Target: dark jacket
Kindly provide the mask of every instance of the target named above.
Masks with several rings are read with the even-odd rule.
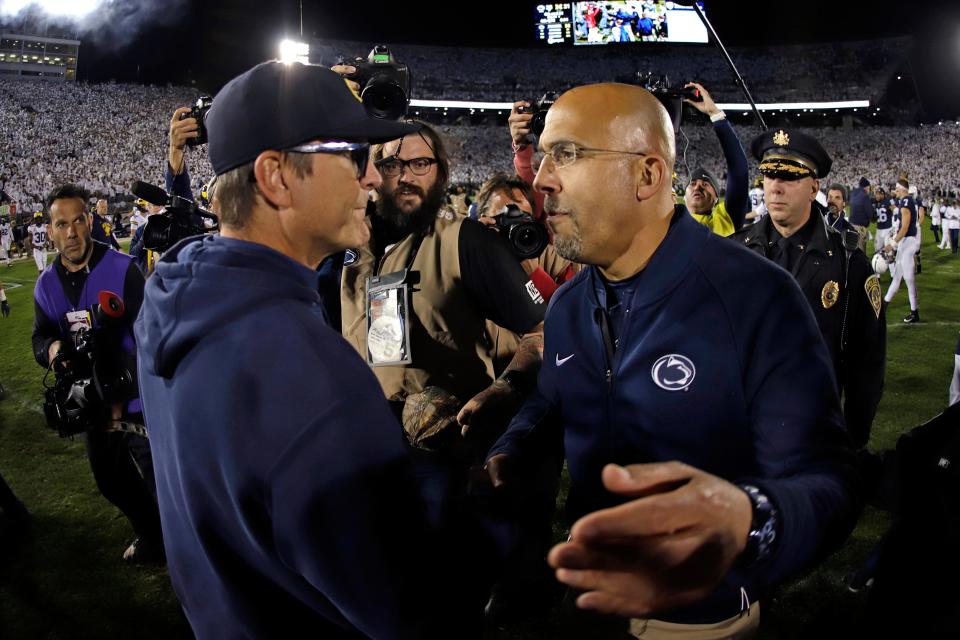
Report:
[[[850,220],[851,224],[864,227],[868,227],[874,214],[873,201],[871,196],[864,189],[859,187],[852,190],[850,194]]]
[[[116,238],[113,233],[109,222],[98,214],[96,211],[92,211],[92,222],[91,233],[93,240],[109,245],[116,250],[120,251],[120,246]]]
[[[816,317],[817,323],[830,351],[839,391],[844,395],[844,415],[848,429],[857,447],[865,446],[882,392],[885,372],[886,334],[885,312],[879,280],[864,253],[857,248],[856,232],[843,234],[827,226],[815,202],[811,224],[815,227],[808,244],[800,246],[800,256],[791,270]],[[770,217],[766,216],[760,222],[735,234],[731,238],[757,253],[769,258],[780,235],[774,227]]]
[[[317,291],[315,272],[262,245],[221,237],[194,237],[181,242],[166,252],[148,282],[142,311],[136,323],[143,404],[152,448],[165,545],[172,584],[197,637],[328,637],[417,638],[438,636],[430,630],[452,611],[442,596],[458,592],[449,580],[438,580],[422,507],[411,478],[402,434],[369,368],[343,339],[325,324]]]
[[[562,428],[571,481],[567,510],[570,519],[626,501],[603,489],[600,472],[606,463],[629,464],[678,460],[735,483],[752,483],[762,488],[782,514],[782,528],[773,555],[748,571],[731,571],[714,593],[699,603],[661,616],[673,622],[698,623],[716,622],[739,613],[742,586],[755,598],[755,589],[774,584],[810,566],[821,554],[840,545],[854,525],[859,507],[859,479],[850,441],[845,432],[828,354],[807,304],[789,274],[710,232],[679,206],[669,232],[641,274],[632,302],[620,328],[619,345],[611,362],[607,356],[601,324],[606,302],[596,267],[586,268],[558,290],[551,301],[545,322],[544,361],[535,391],[489,454],[506,453],[521,458],[537,454],[539,435]]]

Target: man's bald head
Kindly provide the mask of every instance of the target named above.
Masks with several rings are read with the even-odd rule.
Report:
[[[571,140],[585,146],[639,152],[653,152],[662,157],[672,172],[675,161],[675,141],[672,122],[666,109],[653,94],[639,86],[615,83],[603,83],[577,87],[561,95],[547,114],[547,124],[563,124],[563,130],[574,132],[583,139]]]
[[[631,262],[639,253],[634,249],[664,232],[674,211],[672,175],[675,158],[675,147],[672,124],[666,110],[652,94],[638,86],[619,84],[597,84],[577,88],[563,94],[549,110],[539,144],[546,153],[533,186],[545,195],[544,204],[557,253],[572,261],[597,265],[615,279],[626,259],[630,266],[625,270],[635,273],[639,266]]]

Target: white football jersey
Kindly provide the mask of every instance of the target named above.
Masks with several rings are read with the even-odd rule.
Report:
[[[147,219],[139,210],[135,210],[130,218],[130,228],[131,236],[135,233],[138,228],[145,223]]]
[[[46,244],[47,236],[46,225],[34,225],[29,226],[27,230],[31,236],[34,247],[41,247]]]

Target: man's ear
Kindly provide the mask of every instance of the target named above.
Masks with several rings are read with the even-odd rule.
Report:
[[[289,206],[291,195],[282,170],[282,153],[275,150],[268,150],[259,154],[254,162],[254,176],[259,192],[267,203],[274,208],[284,208]]]
[[[635,169],[636,197],[638,201],[648,200],[660,192],[665,182],[672,183],[672,174],[663,159],[655,155],[649,155],[638,158],[634,163]]]
[[[812,191],[810,197],[811,202],[815,200],[817,195],[819,192],[820,180],[815,177],[812,181]]]

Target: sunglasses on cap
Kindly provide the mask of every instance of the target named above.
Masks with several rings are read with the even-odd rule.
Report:
[[[327,141],[327,142],[306,143],[286,149],[287,152],[304,153],[347,154],[356,166],[358,180],[362,179],[366,172],[370,154],[370,144],[366,142]]]

